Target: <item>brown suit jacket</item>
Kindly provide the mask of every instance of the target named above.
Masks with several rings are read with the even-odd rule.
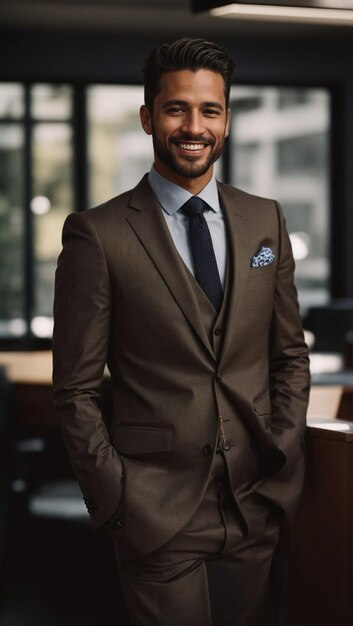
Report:
[[[230,449],[225,453],[232,486],[246,525],[256,493],[287,513],[293,511],[301,490],[303,475],[303,442],[309,382],[307,348],[304,342],[293,278],[294,263],[281,209],[276,202],[253,196],[219,183],[219,193],[228,228],[232,282],[222,348],[217,359],[203,323],[195,294],[146,177],[135,188],[96,208],[67,217],[63,232],[63,250],[58,260],[54,314],[54,403],[72,463],[95,527],[99,527],[118,511],[119,522],[115,540],[120,555],[134,556],[149,553],[167,541],[192,517],[204,494],[217,442],[217,415],[223,415]],[[98,405],[102,377],[106,361],[111,374],[114,399],[112,422],[108,433]],[[272,248],[276,258],[272,264],[251,269],[251,258],[264,246]]]

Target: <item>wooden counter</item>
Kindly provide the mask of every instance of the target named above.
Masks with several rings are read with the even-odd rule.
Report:
[[[346,430],[335,431],[324,428],[309,427],[307,433],[306,456],[306,476],[303,494],[298,513],[291,533],[290,546],[290,583],[289,588],[290,624],[301,624],[301,626],[351,626],[353,622],[353,438],[353,424],[337,421],[335,426]],[[326,425],[332,427],[335,423],[331,421]]]
[[[6,371],[6,376],[11,383],[31,384],[32,385],[50,385],[52,380],[52,351],[46,351],[22,352],[0,352],[0,366],[4,367]]]

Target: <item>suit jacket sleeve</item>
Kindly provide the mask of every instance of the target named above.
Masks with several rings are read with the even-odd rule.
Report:
[[[272,500],[290,516],[295,510],[301,491],[304,475],[304,467],[303,450],[305,438],[306,418],[310,381],[308,349],[304,341],[302,326],[297,299],[297,293],[294,281],[294,263],[291,245],[281,207],[276,202],[279,224],[279,242],[277,279],[274,296],[273,310],[269,341],[269,380],[272,414],[272,435],[275,443],[282,454],[282,468],[256,486],[256,491]]]
[[[110,331],[111,299],[109,279],[105,257],[98,235],[85,214],[72,214],[66,220],[63,231],[63,249],[59,257],[56,275],[54,310],[53,356],[54,365],[53,372],[54,407],[61,426],[72,466],[77,477],[94,527],[98,527],[115,513],[122,491],[122,466],[117,453],[110,443],[107,429],[98,404],[101,384],[107,357]]]

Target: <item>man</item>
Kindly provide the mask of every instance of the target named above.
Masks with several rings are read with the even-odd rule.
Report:
[[[222,152],[231,116],[228,105],[233,63],[226,51],[202,39],[183,39],[153,51],[144,65],[145,103],[141,108],[142,127],[153,138],[154,166],[135,188],[92,210],[69,216],[65,224],[56,280],[54,347],[54,400],[70,456],[95,528],[105,526],[113,538],[131,623],[137,626],[231,626],[270,625],[267,616],[269,571],[284,515],[292,515],[300,493],[303,475],[302,450],[309,380],[307,349],[304,342],[293,278],[294,263],[281,209],[275,201],[258,198],[214,181],[213,164]],[[114,403],[111,427],[105,426],[98,404],[102,377],[106,361],[111,374]]]

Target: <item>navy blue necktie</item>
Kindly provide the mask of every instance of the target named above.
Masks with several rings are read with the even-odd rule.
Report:
[[[195,268],[195,277],[203,291],[209,299],[216,311],[220,310],[223,296],[223,292],[214,251],[210,233],[206,220],[203,214],[208,207],[207,203],[197,196],[192,196],[179,210],[189,218],[189,228],[190,242]]]

